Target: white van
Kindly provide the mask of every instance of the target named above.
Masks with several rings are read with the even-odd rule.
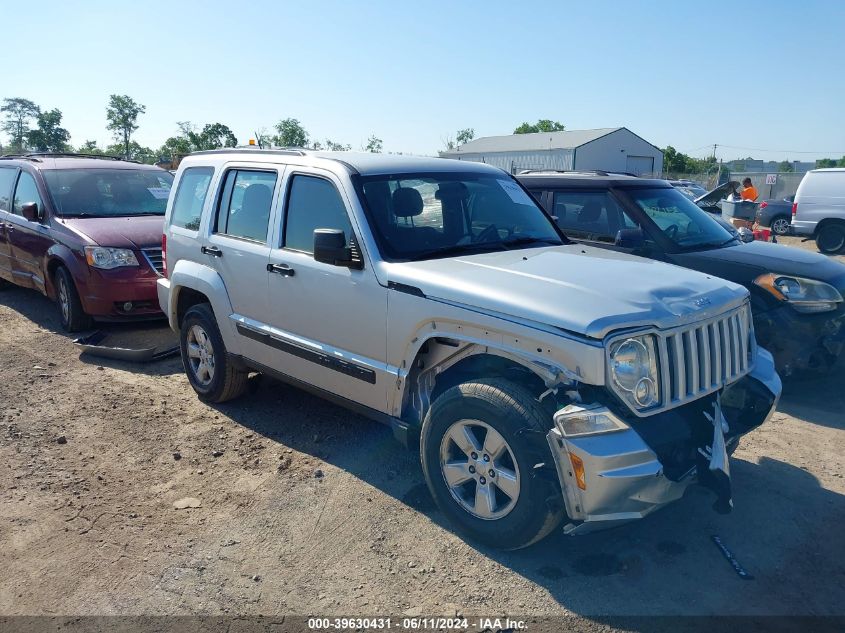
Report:
[[[806,173],[797,190],[792,211],[792,228],[796,235],[815,237],[820,252],[827,254],[845,252],[845,168],[815,169]]]

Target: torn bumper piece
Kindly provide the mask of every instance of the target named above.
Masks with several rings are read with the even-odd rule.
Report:
[[[546,435],[555,462],[570,523],[563,530],[569,534],[581,534],[611,527],[641,518],[681,497],[691,483],[706,483],[707,478],[699,478],[702,449],[711,449],[714,442],[714,425],[705,415],[719,399],[729,429],[724,435],[724,443],[729,449],[737,443],[740,437],[768,419],[776,407],[782,389],[770,353],[759,349],[757,362],[752,372],[723,391],[687,405],[646,418],[626,417],[599,404],[564,408],[556,414],[555,427]]]

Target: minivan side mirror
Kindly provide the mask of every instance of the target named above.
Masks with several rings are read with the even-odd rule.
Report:
[[[24,204],[21,208],[21,213],[23,217],[27,220],[31,222],[37,222],[41,220],[41,215],[37,203],[33,202],[29,202]]]
[[[336,266],[342,266],[350,268],[363,268],[363,262],[359,259],[353,259],[352,249],[348,247],[344,231],[339,229],[318,228],[313,231],[314,242],[313,255],[316,261]]]
[[[617,233],[614,244],[618,247],[629,249],[637,249],[645,247],[645,236],[641,228],[630,228],[628,229],[620,229]]]

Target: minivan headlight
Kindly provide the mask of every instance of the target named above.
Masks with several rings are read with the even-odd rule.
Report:
[[[614,390],[632,406],[639,410],[649,409],[660,402],[659,379],[657,365],[656,339],[652,334],[618,339],[611,344],[609,351],[609,370]]]
[[[86,246],[85,249],[86,260],[89,266],[101,269],[111,269],[122,267],[139,266],[138,261],[133,251],[129,249]]]
[[[753,282],[759,287],[767,291],[779,300],[787,302],[797,311],[803,313],[817,313],[835,310],[838,304],[843,301],[842,295],[831,285],[818,280],[769,273],[757,277]]]

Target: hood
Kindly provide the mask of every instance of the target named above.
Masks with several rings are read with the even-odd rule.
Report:
[[[164,216],[141,216],[125,217],[73,218],[61,218],[57,220],[84,238],[99,246],[121,248],[130,248],[137,249],[161,245],[164,221]]]
[[[417,287],[428,297],[486,311],[497,315],[525,320],[600,339],[615,329],[643,326],[665,328],[713,316],[742,303],[748,292],[740,286],[724,280],[664,263],[579,244],[480,254],[454,258],[386,264],[389,281]]]
[[[721,200],[726,198],[732,191],[738,191],[740,183],[737,181],[728,181],[694,200],[695,203],[700,206],[716,206]]]
[[[727,247],[684,253],[677,256],[678,263],[705,270],[742,283],[748,283],[751,279],[738,280],[737,275],[745,276],[744,272],[751,268],[750,274],[754,276],[767,272],[810,278],[831,283],[839,288],[845,275],[845,266],[829,257],[803,249],[761,241],[755,241]],[[706,264],[711,264],[719,268],[714,268]]]

